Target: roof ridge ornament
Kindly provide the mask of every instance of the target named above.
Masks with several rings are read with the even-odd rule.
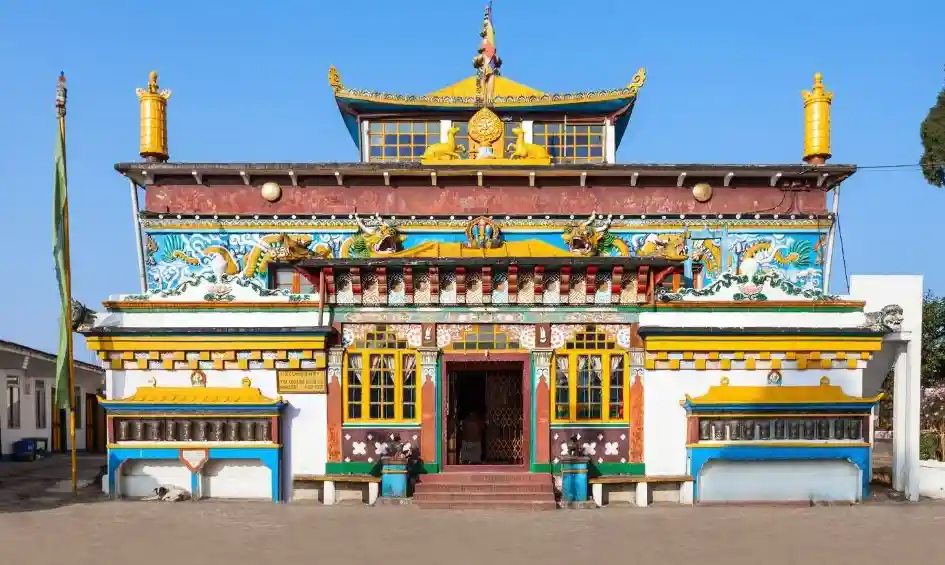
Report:
[[[492,20],[492,2],[490,1],[485,8],[483,26],[480,36],[482,40],[476,56],[473,60],[473,67],[477,69],[477,82],[476,99],[478,104],[484,106],[491,106],[495,96],[495,78],[500,75],[501,59],[497,53],[495,31]]]
[[[338,91],[344,89],[344,87],[340,73],[334,65],[331,65],[328,72],[328,80],[330,85],[334,91]]]

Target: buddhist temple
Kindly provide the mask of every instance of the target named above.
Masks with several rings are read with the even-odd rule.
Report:
[[[863,501],[870,493],[873,412],[884,377],[895,366],[900,415],[915,401],[919,351],[911,336],[921,325],[921,277],[854,276],[847,296],[829,293],[840,189],[857,167],[832,163],[830,111],[835,101],[820,73],[796,95],[798,153],[781,163],[660,165],[616,162],[634,112],[646,111],[648,71],[631,67],[624,84],[566,94],[541,91],[510,79],[498,53],[493,16],[490,8],[469,30],[474,75],[427,94],[391,93],[345,84],[342,70],[331,66],[326,75],[342,119],[326,128],[358,149],[358,163],[202,163],[198,154],[171,161],[175,133],[166,127],[174,102],[155,72],[139,91],[142,160],[114,165],[131,183],[142,285],[81,313],[80,330],[108,368],[102,403],[108,417],[109,476],[103,487],[114,496],[146,496],[160,484],[187,490],[193,497],[410,503],[425,508],[553,508],[651,502]],[[904,415],[897,441],[897,489],[915,492],[911,419]]]

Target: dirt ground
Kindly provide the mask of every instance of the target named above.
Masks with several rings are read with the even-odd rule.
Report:
[[[828,563],[833,565],[907,562],[911,565],[940,563],[941,533],[945,527],[945,503],[925,501],[910,505],[877,495],[872,502],[850,507],[694,507],[664,506],[540,512],[433,511],[407,507],[328,507],[307,503],[277,505],[266,502],[115,502],[105,500],[91,483],[76,500],[63,481],[61,461],[29,468],[0,465],[0,564],[98,565],[116,559],[141,565],[163,564],[252,565],[291,562],[362,564],[390,563],[419,565],[444,561],[451,565],[520,563],[530,558],[548,565],[605,560],[638,564],[669,564],[695,562],[705,565]],[[94,480],[101,458],[84,458],[80,466],[83,481]]]

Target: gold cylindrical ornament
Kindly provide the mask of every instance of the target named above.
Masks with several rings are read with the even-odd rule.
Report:
[[[802,96],[804,100],[804,122],[805,126],[804,139],[804,161],[813,164],[822,164],[831,157],[830,136],[830,115],[833,93],[825,90],[821,73],[816,73],[814,77],[814,83],[811,91],[803,91]]]
[[[140,102],[140,154],[142,158],[151,161],[167,161],[169,157],[167,134],[167,102],[171,95],[171,90],[160,90],[158,85],[156,72],[151,72],[147,89],[138,88],[136,92]]]

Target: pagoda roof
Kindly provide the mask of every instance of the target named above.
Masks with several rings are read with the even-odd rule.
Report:
[[[101,399],[100,403],[106,408],[132,405],[159,405],[182,404],[211,405],[236,405],[267,406],[276,407],[284,402],[279,398],[275,399],[264,396],[260,389],[252,386],[248,379],[244,379],[240,387],[211,387],[198,385],[179,387],[160,387],[155,384],[138,387],[132,396],[121,399],[109,400]]]
[[[618,146],[627,126],[640,88],[645,84],[646,72],[641,67],[626,86],[620,88],[566,93],[546,93],[524,85],[500,75],[496,78],[495,93],[491,106],[496,112],[509,111],[566,115],[575,117],[590,116],[608,116],[614,119],[616,142]],[[355,144],[360,148],[359,117],[374,115],[391,115],[444,114],[477,111],[483,105],[476,92],[476,77],[469,77],[427,95],[415,95],[350,88],[344,85],[337,70],[332,66],[329,72],[329,81],[347,128]]]
[[[545,93],[502,76],[497,76],[495,84],[495,91],[497,96],[505,98],[532,97],[540,97],[545,95]],[[477,77],[473,75],[436,91],[430,93],[428,96],[435,97],[455,97],[464,98],[475,97],[477,89]]]
[[[828,377],[822,377],[820,386],[730,386],[728,377],[724,377],[719,385],[711,386],[705,395],[693,397],[687,394],[681,404],[690,409],[721,407],[730,408],[734,406],[743,407],[779,407],[801,405],[812,407],[826,405],[840,409],[854,409],[860,407],[869,407],[875,404],[884,396],[881,392],[878,396],[864,398],[847,395],[840,386],[831,385]]]

